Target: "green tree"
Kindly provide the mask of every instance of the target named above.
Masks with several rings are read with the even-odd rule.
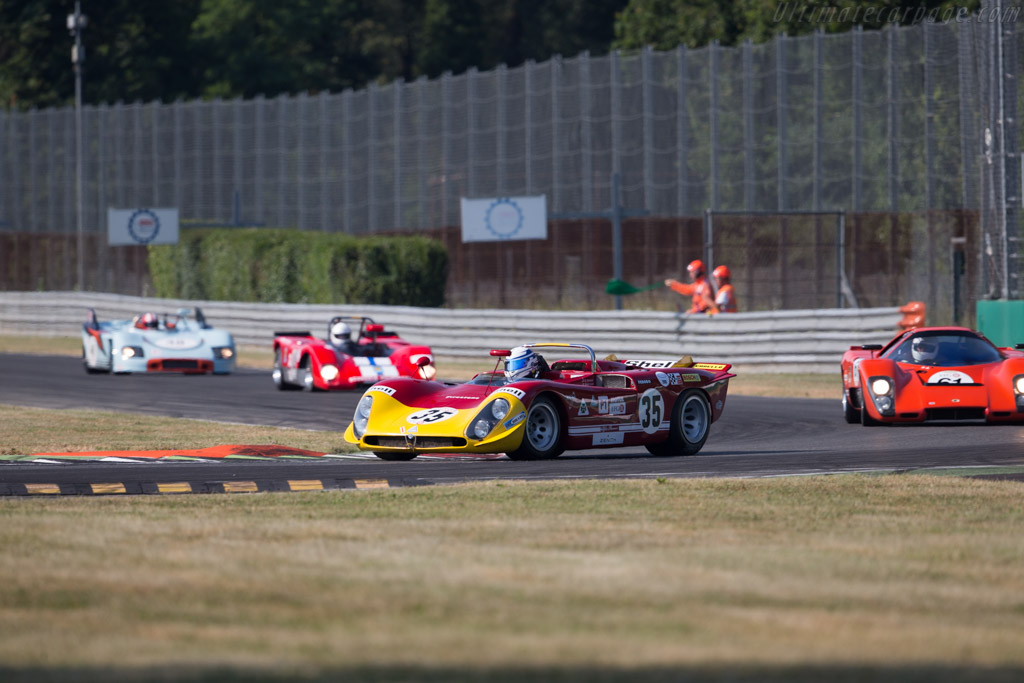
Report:
[[[763,42],[782,32],[792,35],[808,34],[820,28],[830,33],[845,32],[859,24],[868,29],[879,29],[890,23],[907,24],[921,21],[934,12],[936,18],[953,15],[960,9],[973,13],[980,5],[980,0],[805,0],[785,2],[774,0],[632,0],[616,17],[614,47],[626,49],[636,49],[649,45],[666,51],[680,45],[697,48],[717,39],[722,45],[736,45],[747,39]]]

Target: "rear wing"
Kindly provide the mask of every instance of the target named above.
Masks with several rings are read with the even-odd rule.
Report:
[[[625,364],[629,367],[643,369],[676,369],[685,368],[711,371],[716,373],[712,381],[736,376],[728,371],[733,367],[727,363],[701,362],[694,362],[691,356],[684,356],[676,360],[620,360]],[[610,357],[605,360],[618,360],[620,359]]]

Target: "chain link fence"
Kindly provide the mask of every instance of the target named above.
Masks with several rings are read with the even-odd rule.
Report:
[[[0,114],[0,289],[63,287],[69,281],[68,262],[85,261],[84,289],[143,293],[146,283],[129,248],[105,246],[106,208],[177,206],[185,228],[190,224],[255,224],[363,234],[408,231],[444,232],[459,224],[459,198],[545,194],[551,214],[605,210],[610,207],[612,174],[622,177],[621,204],[650,214],[626,233],[624,278],[645,282],[682,274],[687,259],[701,255],[704,246],[688,227],[674,234],[665,226],[698,224],[705,209],[756,212],[833,211],[890,216],[895,237],[877,239],[891,281],[904,276],[902,224],[911,225],[912,261],[937,278],[924,293],[930,305],[947,299],[949,250],[963,252],[968,311],[977,297],[1023,297],[1021,274],[1021,182],[1016,78],[1023,72],[1017,7],[999,15],[881,30],[777,38],[767,43],[575,57],[350,91],[265,99],[104,105],[84,107],[83,252],[76,238],[74,112],[71,108]],[[553,229],[548,243],[494,247],[498,262],[466,257],[493,247],[453,246],[451,305],[483,305],[522,286],[518,279],[561,278],[568,283],[537,299],[567,307],[610,305],[598,282],[611,258],[606,224],[586,222]],[[734,275],[752,303],[774,286],[763,306],[799,305],[786,293],[806,288],[801,268],[749,273],[735,260]],[[901,303],[902,294],[872,289],[872,306]],[[12,247],[15,232],[57,247]],[[499,271],[506,280],[489,294],[484,285]],[[976,212],[978,228],[962,228],[969,212]],[[25,252],[46,262],[24,265]],[[935,225],[961,225],[956,235]]]

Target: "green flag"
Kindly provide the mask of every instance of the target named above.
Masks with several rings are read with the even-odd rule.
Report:
[[[613,279],[608,281],[606,288],[606,293],[613,295],[628,295],[651,290],[665,286],[663,282],[657,283],[643,287],[638,288],[621,279]]]

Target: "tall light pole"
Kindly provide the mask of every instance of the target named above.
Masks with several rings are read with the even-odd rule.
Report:
[[[75,78],[76,179],[77,250],[77,289],[82,292],[85,287],[84,258],[84,218],[82,181],[83,176],[82,111],[82,66],[85,60],[85,53],[81,37],[82,30],[87,26],[87,17],[81,13],[80,2],[76,0],[74,14],[67,15],[67,28],[74,37],[75,43],[72,49],[72,60]]]

